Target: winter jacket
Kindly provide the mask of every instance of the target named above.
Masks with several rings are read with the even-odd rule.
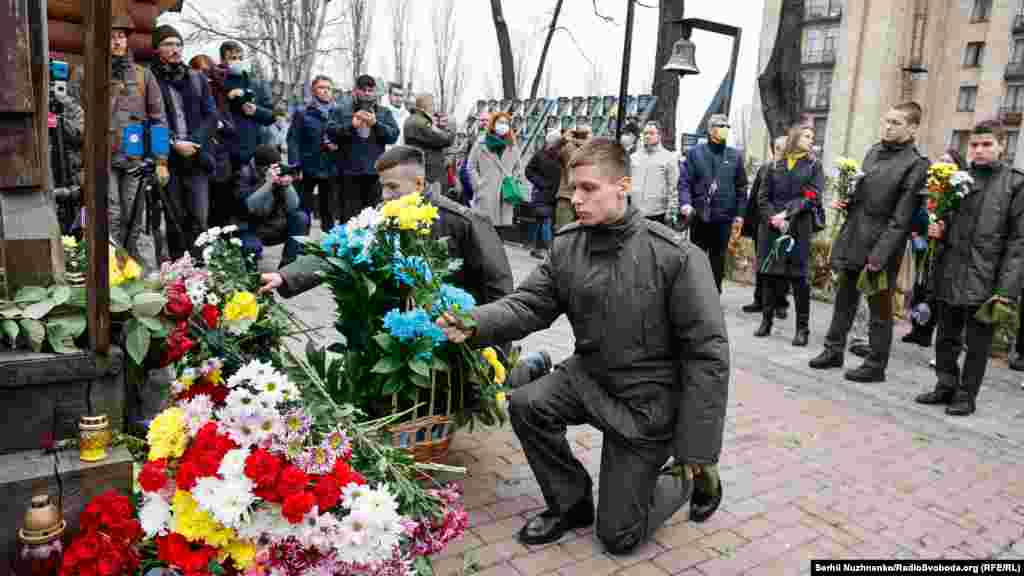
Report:
[[[522,177],[524,168],[521,164],[520,148],[513,144],[506,146],[500,158],[488,149],[483,141],[477,143],[470,155],[469,162],[474,196],[472,205],[474,210],[490,219],[495,226],[511,226],[514,222],[514,205],[504,200],[501,193],[501,185],[505,176],[515,176]]]
[[[573,154],[580,148],[573,140],[564,141],[560,152],[560,158],[562,170],[561,175],[561,182],[557,194],[557,198],[571,201],[573,194],[573,189],[571,185],[571,171],[568,166]]]
[[[451,130],[440,128],[435,126],[431,117],[421,110],[414,110],[405,122],[402,134],[406,145],[418,148],[423,151],[426,170],[426,182],[431,183],[437,182],[446,183],[446,168],[445,153],[447,149],[454,142],[454,135]]]
[[[691,205],[697,218],[708,223],[721,223],[730,222],[745,213],[747,198],[746,194],[748,183],[742,154],[734,148],[712,143],[705,143],[693,147],[688,151],[679,176],[678,193],[679,206]],[[709,197],[713,182],[717,182],[717,191]]]
[[[933,276],[933,285],[936,299],[949,305],[969,307],[980,306],[997,293],[1016,301],[1020,296],[1024,266],[1024,173],[1000,162],[989,167],[979,166],[970,168],[970,173],[974,181],[972,192],[962,199],[958,210],[946,218],[944,235],[937,246]]]
[[[470,292],[478,303],[493,302],[512,292],[513,280],[511,268],[502,243],[493,225],[467,208],[439,194],[432,194],[427,198],[433,206],[437,207],[439,217],[432,226],[432,238],[446,238],[450,255],[463,261],[463,267],[452,275],[452,283]],[[306,254],[279,271],[285,282],[279,290],[284,297],[289,298],[312,288],[320,283],[321,279],[317,272],[321,267],[319,258]]]
[[[212,152],[209,148],[209,140],[217,128],[217,117],[215,104],[206,77],[197,71],[186,69],[180,82],[162,79],[160,73],[151,68],[159,84],[163,97],[168,126],[172,125],[171,117],[172,103],[171,90],[177,90],[181,97],[186,127],[185,139],[200,146],[199,152],[191,158],[183,158],[172,152],[172,159],[181,165],[200,168],[208,174],[215,170],[215,162]]]
[[[252,160],[241,168],[239,176],[237,221],[257,230],[260,238],[276,238],[284,235],[287,229],[287,214],[300,208],[300,199],[292,184],[286,187],[276,186],[266,182]]]
[[[262,142],[262,128],[274,123],[273,109],[270,96],[262,82],[255,80],[247,74],[236,75],[228,73],[224,79],[224,90],[226,95],[235,89],[240,89],[246,92],[246,97],[252,98],[257,110],[251,117],[242,111],[242,97],[225,101],[226,111],[230,114],[234,124],[236,133],[230,144],[232,160],[238,165],[243,166],[250,161],[256,149]]]
[[[534,207],[545,207],[553,209],[561,182],[562,168],[560,158],[560,146],[551,147],[547,146],[535,152],[526,168],[525,176],[534,187],[534,194],[529,204]]]
[[[167,121],[162,94],[156,79],[149,70],[133,62],[129,55],[125,60],[125,65],[120,71],[115,70],[111,78],[111,118],[110,125],[112,148],[111,166],[125,167],[133,162],[124,154],[123,131],[129,125],[167,126]]]
[[[353,127],[354,107],[355,102],[350,94],[341,99],[330,114],[328,132],[329,138],[339,146],[339,174],[345,176],[368,175],[376,175],[375,162],[384,151],[386,146],[397,142],[400,130],[390,111],[386,108],[375,104],[374,111],[377,120],[366,137],[361,136],[358,130]]]
[[[278,123],[275,119],[275,122],[266,128],[266,134],[265,143],[275,147],[282,154],[282,161],[291,164],[288,154],[288,135],[290,131],[290,122],[286,120],[284,123]]]
[[[338,174],[338,167],[337,152],[328,150],[325,146],[325,133],[328,123],[328,115],[312,102],[305,109],[296,111],[293,116],[288,135],[289,163],[300,166],[304,178],[317,179],[335,178]]]
[[[621,402],[631,417],[625,424],[638,431],[638,448],[672,442],[676,459],[683,462],[704,464],[717,463],[721,449],[729,380],[729,345],[723,313],[707,256],[667,227],[645,219],[635,208],[630,207],[622,224],[592,227],[570,224],[557,231],[549,259],[539,265],[514,293],[494,303],[476,307],[471,313],[477,325],[472,345],[514,341],[550,326],[562,313],[568,317],[575,337],[575,352],[562,366],[577,388],[598,387]]]
[[[678,160],[674,154],[659,144],[652,149],[642,145],[631,156],[631,173],[633,185],[631,195],[632,202],[644,216],[658,216],[678,212],[676,188],[679,179]]]
[[[744,220],[741,232],[742,236],[754,239],[755,243],[757,242],[757,229],[760,223],[760,212],[758,202],[758,196],[766,178],[772,167],[772,163],[765,163],[760,166],[756,174],[748,195],[746,208],[743,216]]]
[[[836,270],[858,271],[870,261],[876,263],[879,268],[897,270],[902,259],[912,217],[920,202],[919,192],[925,184],[929,162],[917,149],[913,143],[899,144],[878,143],[870,149],[863,163],[864,176],[859,179],[847,210],[847,216],[832,249],[831,266]]]
[[[802,278],[809,276],[810,248],[814,235],[814,221],[816,213],[821,210],[821,198],[824,188],[824,175],[820,161],[805,157],[799,159],[790,170],[785,159],[776,162],[771,170],[766,172],[760,185],[757,202],[759,207],[758,238],[758,271],[768,275]],[[772,255],[777,241],[783,234],[768,224],[769,217],[785,211],[789,226],[786,232],[793,239],[792,246],[785,240]],[[761,264],[772,253],[766,269],[761,268]]]

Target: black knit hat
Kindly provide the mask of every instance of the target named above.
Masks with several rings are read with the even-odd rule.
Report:
[[[169,38],[175,37],[183,42],[183,38],[179,32],[173,26],[165,24],[157,27],[152,33],[152,43],[154,49],[157,49],[163,41]]]
[[[271,145],[262,144],[258,146],[254,153],[254,161],[257,167],[265,167],[274,164],[279,164],[281,160],[281,155],[278,149]]]

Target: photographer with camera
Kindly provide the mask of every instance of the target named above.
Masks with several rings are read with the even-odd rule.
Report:
[[[331,141],[339,147],[339,171],[342,181],[340,221],[345,222],[365,208],[377,204],[381,196],[378,173],[375,167],[376,160],[384,153],[386,146],[397,142],[400,131],[394,118],[389,110],[377,104],[376,81],[372,76],[362,75],[357,78],[352,94],[341,99],[337,107],[332,111],[327,132]]]
[[[264,144],[257,147],[250,162],[241,169],[239,180],[239,216],[237,223],[243,247],[247,252],[255,256],[253,264],[259,261],[264,245],[285,244],[280,264],[282,268],[294,261],[301,251],[301,246],[295,237],[308,235],[309,217],[302,208],[299,197],[293,186],[293,169],[281,163],[281,153],[273,146]]]
[[[223,86],[226,96],[222,111],[229,113],[235,128],[235,139],[229,143],[232,162],[236,172],[251,160],[257,146],[261,144],[263,127],[271,126],[275,121],[271,99],[263,84],[252,77],[251,62],[245,59],[244,49],[237,42],[228,40],[222,43],[220,47],[221,62],[218,67],[223,76]]]
[[[50,53],[50,92],[48,125],[50,138],[50,178],[57,207],[57,212],[62,234],[71,235],[80,222],[78,217],[81,205],[81,172],[83,167],[82,154],[84,123],[84,112],[80,103],[80,91],[70,89],[67,63],[57,59],[57,55]]]
[[[154,156],[153,151],[147,144],[154,127],[167,125],[164,102],[159,84],[152,73],[136,63],[128,49],[128,36],[135,30],[130,16],[120,15],[113,18],[111,37],[111,119],[110,126],[112,142],[111,175],[109,181],[108,202],[109,228],[111,237],[142,265],[146,273],[157,270],[157,264],[153,238],[146,230],[147,200],[144,190],[145,179],[151,177],[153,166],[146,163],[147,156]],[[166,185],[170,178],[166,155],[162,154],[155,157],[155,173],[160,185]]]

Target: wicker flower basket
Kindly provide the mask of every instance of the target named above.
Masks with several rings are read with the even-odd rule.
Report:
[[[428,403],[425,416],[420,415],[422,411],[419,407],[414,409],[410,421],[389,427],[387,431],[391,434],[393,446],[404,449],[419,463],[446,463],[452,439],[456,430],[452,417],[453,413],[453,377],[450,371],[440,372],[432,369]],[[439,383],[447,383],[445,410],[444,414],[436,414],[438,387]],[[458,391],[458,406],[464,405],[464,389],[460,380]],[[394,413],[398,413],[398,398],[395,394],[392,399]],[[425,391],[417,390],[417,405],[425,400],[420,397]]]

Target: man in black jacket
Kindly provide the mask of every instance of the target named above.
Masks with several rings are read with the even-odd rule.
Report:
[[[595,532],[611,554],[628,553],[645,540],[688,500],[691,478],[697,480],[690,508],[690,519],[703,522],[713,513],[722,495],[716,467],[721,449],[729,382],[729,343],[717,289],[706,255],[667,226],[648,220],[626,200],[631,190],[630,161],[621,143],[601,137],[584,144],[570,162],[574,208],[579,220],[558,230],[551,254],[509,297],[473,309],[474,329],[447,313],[437,321],[453,343],[472,338],[474,345],[518,339],[549,326],[564,312],[576,336],[574,354],[551,373],[509,393],[509,417],[543,493],[548,510],[529,520],[519,533],[520,541],[531,546],[554,542],[570,531],[595,522],[591,475],[574,456],[565,436],[568,425],[592,424],[604,433]]]
[[[920,106],[913,102],[905,102],[889,110],[882,122],[882,141],[870,149],[863,163],[864,177],[859,180],[856,190],[848,205],[837,200],[836,208],[848,210],[848,216],[832,248],[831,266],[839,274],[839,285],[824,351],[808,363],[814,369],[842,368],[847,338],[862,295],[856,284],[862,271],[874,274],[886,273],[889,288],[869,298],[870,316],[870,353],[860,367],[846,372],[846,380],[867,383],[884,381],[893,335],[892,289],[896,288],[896,279],[909,233],[911,219],[920,202],[920,193],[925,183],[929,162],[916,148],[915,141],[922,114]]]
[[[939,240],[933,275],[935,298],[938,303],[938,331],[936,341],[936,385],[934,391],[916,396],[916,402],[923,404],[948,404],[946,414],[964,416],[976,411],[975,401],[986,371],[995,327],[987,318],[976,316],[981,308],[1000,305],[1010,311],[1016,307],[1024,269],[1024,173],[1000,162],[1005,132],[999,121],[982,121],[973,129],[969,141],[970,173],[973,183],[957,209],[929,227],[929,237]],[[962,369],[957,363],[963,344],[968,347]]]
[[[425,93],[416,96],[416,107],[405,121],[402,131],[405,145],[418,148],[424,152],[426,171],[426,182],[428,186],[440,182],[443,188],[447,186],[447,176],[445,154],[454,141],[454,135],[448,126],[448,119],[446,114],[435,115],[433,95]]]
[[[463,267],[453,275],[453,283],[471,293],[479,304],[495,301],[513,290],[513,278],[510,265],[500,238],[490,222],[438,193],[428,195],[428,200],[438,208],[439,215],[432,230],[434,238],[447,238],[450,256],[463,260]],[[414,148],[397,145],[384,152],[376,162],[376,171],[380,173],[384,199],[390,200],[416,192],[423,193],[425,188],[425,171],[422,152]],[[319,259],[306,254],[277,272],[262,274],[262,293],[277,289],[286,299],[317,286],[321,280],[318,274]]]

